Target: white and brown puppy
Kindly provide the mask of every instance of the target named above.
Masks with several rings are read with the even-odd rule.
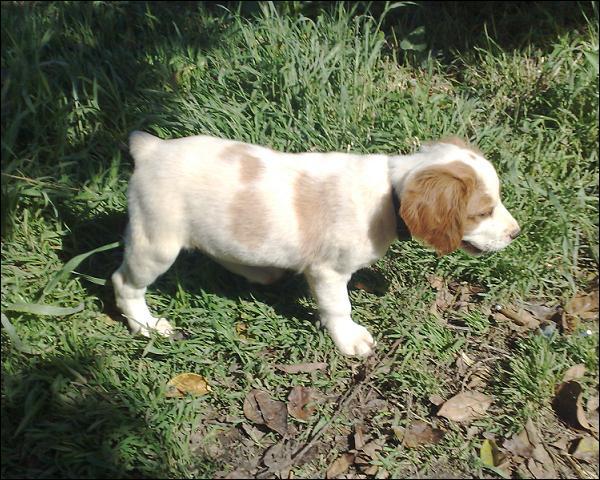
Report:
[[[499,179],[492,165],[476,150],[453,138],[424,146],[415,154],[403,156],[361,155],[342,153],[283,153],[259,146],[207,136],[163,140],[138,130],[130,135],[130,150],[136,164],[128,189],[129,217],[123,264],[112,276],[117,305],[126,317],[133,332],[148,335],[151,329],[168,336],[173,329],[168,320],[151,315],[144,298],[146,288],[170,267],[182,248],[197,248],[231,271],[253,282],[268,284],[278,279],[286,269],[304,273],[319,306],[321,322],[341,352],[350,355],[369,355],[375,342],[370,333],[352,320],[347,284],[352,274],[383,256],[402,228],[408,227],[411,236],[427,243],[442,255],[460,248],[471,254],[501,250],[519,234],[519,226],[503,205],[499,196]]]

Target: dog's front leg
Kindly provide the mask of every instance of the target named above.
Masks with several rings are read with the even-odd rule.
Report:
[[[321,323],[328,331],[335,344],[341,352],[347,355],[367,356],[372,353],[375,343],[367,329],[354,322],[351,318],[351,306],[348,295],[347,285],[351,275],[347,274],[341,274],[329,268],[318,267],[311,267],[305,273],[306,277],[318,304]]]

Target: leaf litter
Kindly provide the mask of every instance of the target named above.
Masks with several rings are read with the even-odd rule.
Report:
[[[331,395],[326,396],[311,387],[291,386],[286,403],[273,400],[267,392],[256,390],[250,392],[244,402],[244,414],[252,424],[238,425],[254,445],[262,445],[262,451],[254,465],[245,464],[230,474],[247,476],[289,478],[296,472],[290,469],[305,464],[320,456],[322,462],[328,456],[330,464],[326,469],[313,473],[331,478],[386,478],[390,474],[379,464],[383,446],[412,449],[436,445],[442,441],[446,432],[441,428],[436,428],[436,417],[411,419],[408,405],[406,428],[391,424],[387,433],[369,429],[369,420],[373,415],[370,405],[374,405],[376,411],[395,408],[381,391],[373,398],[373,389],[366,395],[360,384],[369,376],[355,365],[353,369],[358,395],[350,402],[346,395],[338,397],[338,407],[353,418],[354,430],[342,428],[336,436],[332,432],[315,443],[320,432],[327,430],[330,420],[318,416],[315,407],[321,398],[336,398]],[[575,381],[587,375],[584,364],[574,365],[565,372],[553,403],[557,416],[571,429],[569,434],[553,435],[546,443],[530,418],[520,432],[507,439],[498,439],[470,422],[486,415],[494,399],[482,392],[487,386],[491,370],[484,363],[510,355],[510,351],[484,344],[479,338],[473,338],[470,345],[480,345],[482,350],[465,348],[458,352],[454,372],[458,373],[463,391],[446,401],[438,394],[427,397],[437,416],[465,425],[468,438],[483,435],[478,455],[483,465],[501,477],[520,476],[538,478],[578,475],[584,477],[578,461],[598,464],[597,433],[598,398],[593,396],[588,399],[587,416],[583,410],[582,387]],[[570,333],[564,325],[566,317],[571,322],[594,317],[593,294],[579,294],[564,307],[517,301],[488,312],[519,333],[535,331],[542,334],[549,325],[564,334]],[[450,282],[432,277],[429,282],[436,290],[436,301],[432,309],[441,318],[448,312],[468,312],[484,289],[461,282]],[[274,364],[274,368],[286,374],[292,375],[327,371],[328,364],[321,362],[304,362],[295,364]],[[312,431],[308,442],[299,444],[293,424],[289,424],[290,417],[306,424],[306,432]],[[274,443],[270,434],[263,427],[280,434],[283,438]],[[503,356],[480,355],[489,348]],[[382,373],[387,361],[382,358],[380,368]],[[495,342],[497,346],[506,348],[504,343]],[[340,452],[331,458],[328,452]]]

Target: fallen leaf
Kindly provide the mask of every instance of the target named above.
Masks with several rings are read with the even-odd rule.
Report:
[[[545,305],[521,301],[517,301],[519,305],[533,315],[538,319],[542,321],[550,321],[555,319],[558,314],[560,314],[560,306],[550,307]]]
[[[510,306],[502,306],[498,305],[496,308],[496,311],[507,317],[517,324],[517,325],[526,327],[529,329],[534,329],[539,327],[540,321],[523,309],[517,308]]]
[[[320,370],[326,370],[328,364],[324,362],[313,362],[309,363],[303,363],[287,365],[281,364],[275,364],[274,367],[288,374],[307,373]]]
[[[285,467],[291,461],[291,451],[288,443],[278,442],[266,450],[262,459],[263,464],[268,467],[273,471],[278,471]]]
[[[577,429],[590,430],[590,426],[586,418],[582,403],[582,386],[577,382],[572,380],[562,383],[558,388],[553,403],[553,407],[558,416],[571,427]]]
[[[396,426],[392,426],[392,429],[394,433],[394,435],[399,442],[402,442],[405,434],[406,429],[404,427]]]
[[[563,377],[563,382],[567,382],[578,378],[582,378],[584,376],[586,369],[584,364],[576,364],[568,369],[565,373]]]
[[[580,321],[579,316],[575,315],[563,311],[561,318],[561,329],[563,333],[569,335],[575,332],[579,325]]]
[[[253,426],[246,423],[242,423],[241,426],[244,431],[250,438],[253,442],[258,443],[265,437],[266,433],[260,430]]]
[[[599,445],[598,440],[590,436],[586,436],[584,437],[573,441],[570,451],[573,457],[590,463],[596,463],[597,466],[599,455]]]
[[[454,421],[461,422],[466,422],[483,415],[490,406],[494,398],[476,391],[465,391],[453,397],[443,404],[437,414],[438,416],[442,416]]]
[[[493,441],[485,439],[482,443],[480,450],[480,458],[483,464],[489,466],[495,467],[495,464],[492,451],[493,447],[492,445]]]
[[[314,390],[310,388],[299,386],[294,386],[288,396],[287,410],[290,415],[295,418],[304,421],[309,419],[316,409],[314,403],[317,398],[317,396]]]
[[[432,428],[430,425],[422,421],[418,420],[411,423],[408,429],[404,433],[403,444],[408,448],[415,448],[422,445],[433,444],[437,444],[443,437],[445,433],[441,430]]]
[[[504,441],[502,445],[504,449],[512,454],[520,457],[529,458],[532,456],[534,447],[531,443],[527,434],[526,430],[522,430],[519,434],[515,434],[512,438]]]
[[[247,332],[247,326],[245,323],[241,322],[237,322],[235,325],[235,330],[238,337],[242,340],[247,341],[248,339],[246,332]]]
[[[558,478],[557,473],[552,462],[542,464],[538,462],[535,459],[531,458],[527,462],[527,467],[529,471],[530,471],[534,478],[539,479],[554,479]]]
[[[356,454],[352,453],[344,453],[339,457],[331,464],[327,470],[326,474],[326,478],[329,479],[335,478],[345,473],[353,462]]]
[[[480,451],[480,458],[483,464],[489,467],[500,470],[504,475],[505,478],[510,478],[510,461],[506,457],[499,449],[495,441],[489,439],[485,439],[482,444]]]
[[[362,428],[359,424],[355,429],[354,438],[354,448],[357,450],[361,450],[365,444]]]
[[[254,389],[247,395],[243,405],[243,411],[246,417],[251,421],[258,424],[264,424],[271,429],[283,436],[287,433],[288,429],[287,418],[287,408],[284,402],[273,400],[268,393],[260,390]]]
[[[569,314],[578,316],[583,319],[589,319],[594,318],[598,315],[599,303],[599,292],[597,290],[588,294],[580,293],[576,295],[569,301],[565,307],[565,311]]]
[[[434,275],[427,275],[427,280],[430,285],[437,290],[444,288],[445,283],[443,277],[438,276]]]
[[[363,473],[368,476],[370,477],[374,477],[377,473],[379,468],[380,467],[376,465],[372,465],[365,469]]]
[[[587,404],[587,413],[586,417],[588,420],[588,422],[593,429],[597,431],[599,430],[599,425],[600,421],[599,414],[599,397],[600,396],[596,395],[589,398]]]
[[[564,437],[560,437],[559,439],[550,444],[552,446],[556,448],[562,452],[566,452],[568,448],[568,444],[569,442],[568,438]]]
[[[444,399],[439,395],[435,394],[431,394],[428,399],[431,403],[436,406],[439,406],[444,403]]]
[[[532,445],[536,446],[542,443],[541,442],[541,441],[539,433],[531,418],[528,418],[528,419],[525,425],[525,430]]]
[[[382,449],[385,442],[385,438],[380,438],[371,441],[367,443],[362,447],[362,451],[368,456],[374,460],[377,456],[377,452]]]
[[[194,396],[201,396],[206,394],[212,390],[203,376],[192,373],[184,373],[179,375],[178,375],[170,380],[167,385],[167,392],[164,394],[168,397],[182,397],[186,394]]]

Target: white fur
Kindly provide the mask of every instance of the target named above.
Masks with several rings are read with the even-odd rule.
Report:
[[[484,221],[464,239],[482,250],[497,250],[511,243],[510,233],[519,227],[499,200],[499,181],[491,164],[481,156],[458,146],[442,143],[424,147],[416,155],[400,156],[307,153],[291,154],[246,144],[247,152],[260,161],[261,172],[249,182],[242,179],[239,161],[231,161],[221,156],[226,149],[239,142],[206,136],[196,136],[170,140],[162,140],[143,132],[133,132],[130,137],[130,150],[135,162],[135,170],[130,182],[128,196],[130,220],[126,234],[124,261],[112,277],[117,305],[128,319],[132,332],[148,335],[151,329],[168,336],[173,329],[166,320],[153,317],[147,307],[144,298],[146,287],[169,268],[182,248],[197,248],[230,270],[258,283],[270,283],[287,270],[304,273],[319,306],[321,321],[342,353],[363,356],[371,353],[375,343],[366,329],[352,321],[347,285],[352,273],[383,256],[396,235],[391,190],[393,184],[400,195],[407,179],[421,168],[458,160],[472,165],[497,203],[493,216]],[[302,227],[295,204],[297,180],[301,174],[317,182],[332,180],[338,188],[310,215],[331,220],[323,229],[318,248],[308,256],[302,248]],[[232,214],[240,198],[257,203],[262,240],[254,246],[238,240],[232,234],[232,222],[246,221]],[[377,215],[392,221],[376,243],[372,241],[371,222]]]

